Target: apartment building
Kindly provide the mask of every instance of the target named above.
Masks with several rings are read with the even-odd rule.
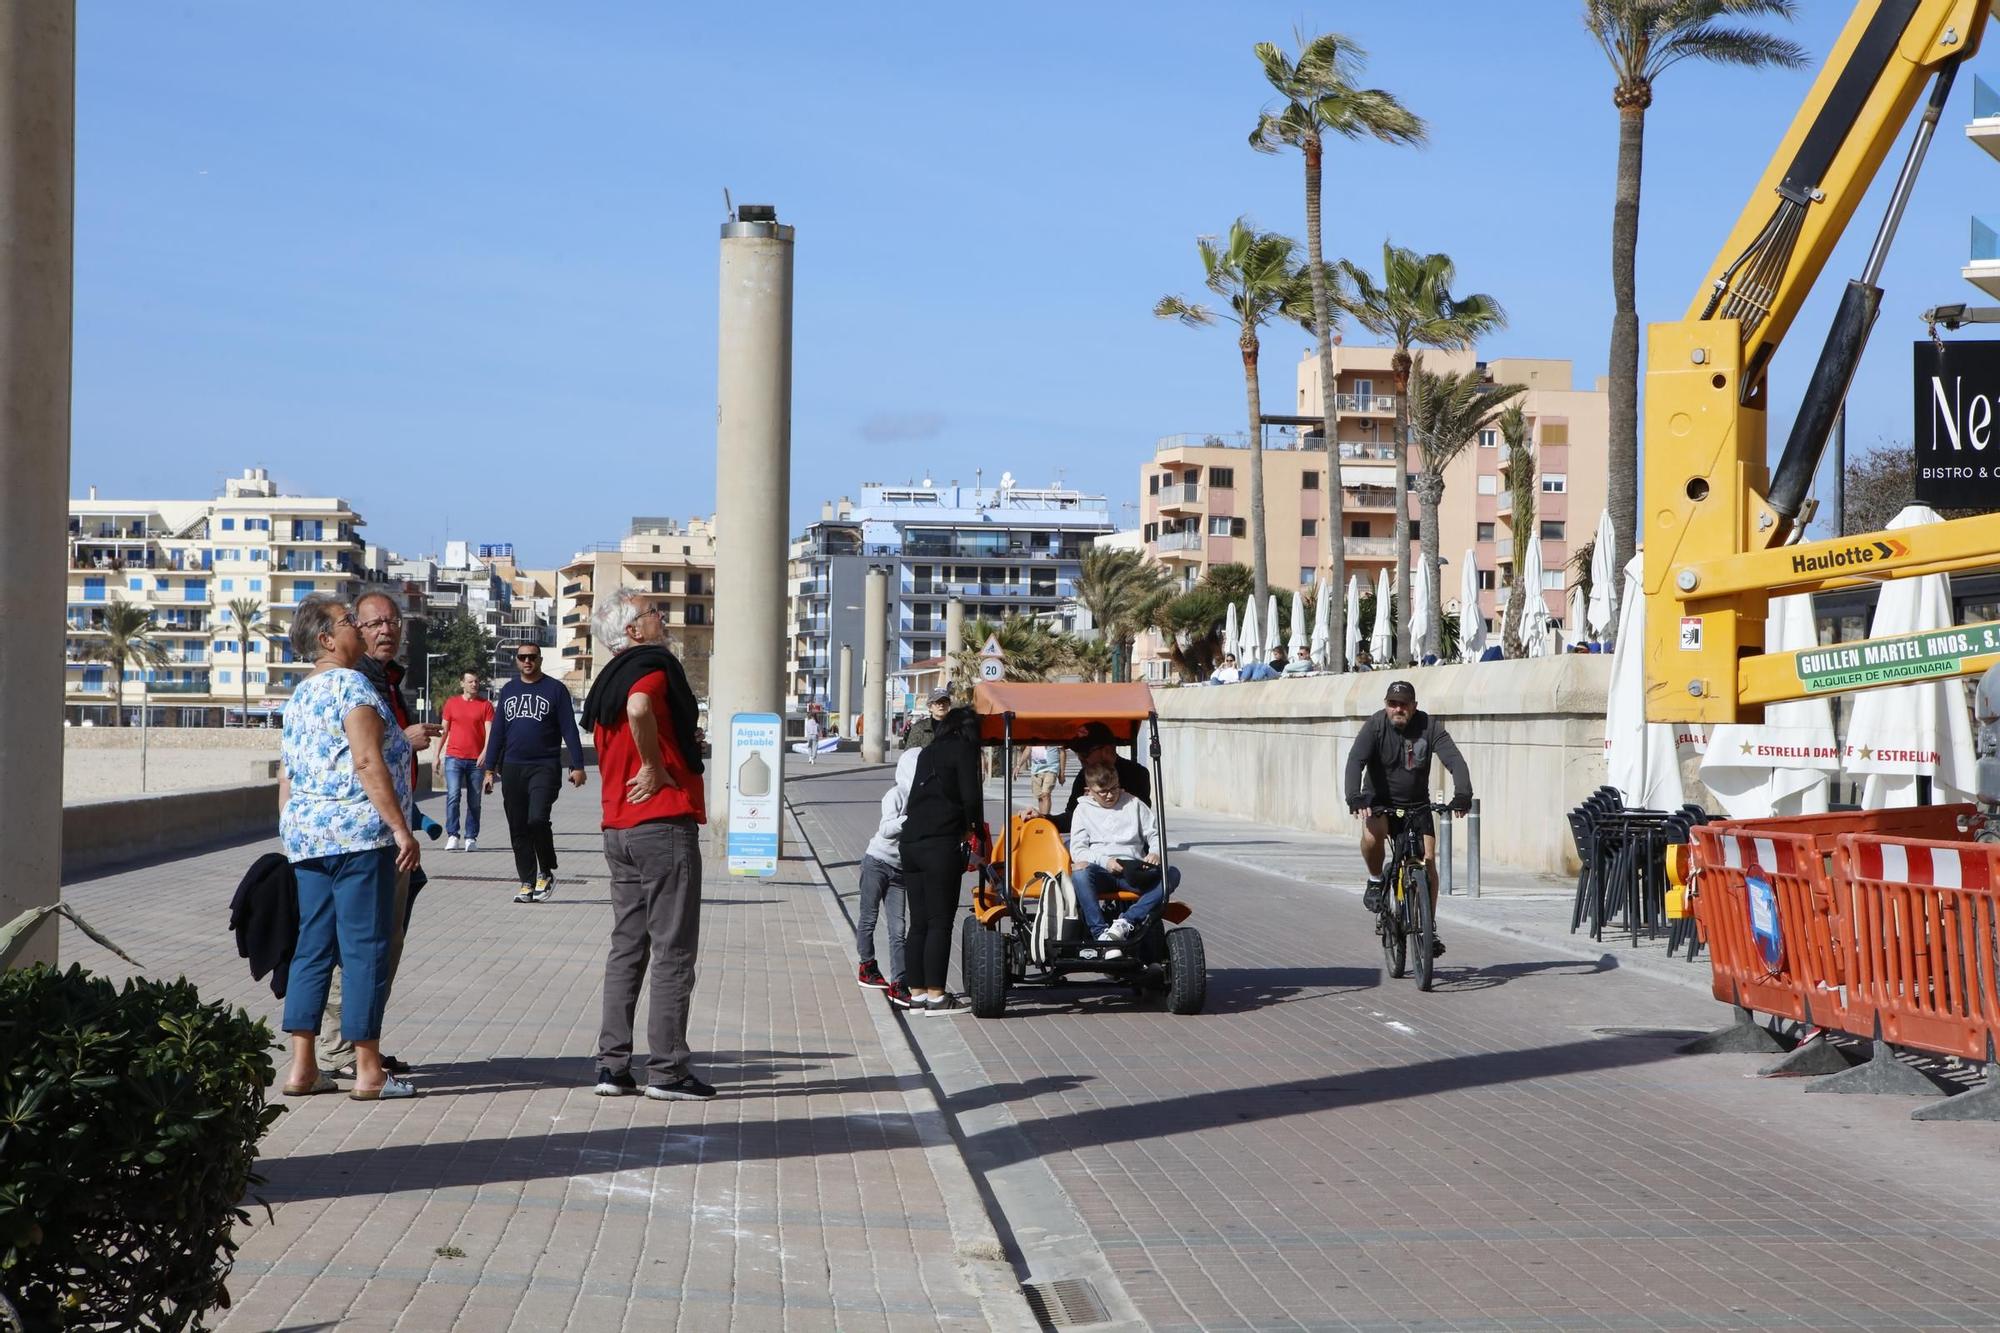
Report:
[[[287,638],[291,609],[312,592],[348,594],[368,576],[359,515],[343,498],[281,495],[264,468],[252,468],[226,481],[221,495],[207,500],[113,500],[90,496],[70,502],[64,713],[71,725],[109,725],[120,716],[137,724],[141,698],[150,700],[152,725],[217,726],[245,720],[259,721],[272,718],[311,665],[292,654]],[[92,645],[104,643],[104,619],[113,602],[142,606],[151,615],[151,640],[166,656],[161,666],[128,664],[120,681],[109,664],[90,656]],[[242,633],[230,604],[248,597],[264,611],[259,632]]]
[[[1424,365],[1438,373],[1476,371],[1495,384],[1522,383],[1537,476],[1537,529],[1544,569],[1542,595],[1558,621],[1566,615],[1564,566],[1577,546],[1590,540],[1607,497],[1608,398],[1602,385],[1577,390],[1571,361],[1506,357],[1482,362],[1474,352],[1425,352]],[[1189,587],[1214,563],[1251,564],[1248,436],[1225,434],[1165,436],[1139,471],[1143,549]],[[1395,563],[1398,536],[1394,498],[1394,424],[1397,407],[1389,347],[1335,347],[1335,430],[1340,476],[1339,536],[1349,572],[1371,582]],[[1263,453],[1267,568],[1274,588],[1306,587],[1321,577],[1331,559],[1330,453],[1321,435],[1323,419],[1318,360],[1309,350],[1298,363],[1294,414],[1267,419]],[[1473,549],[1485,618],[1492,629],[1512,581],[1512,509],[1503,448],[1496,428],[1485,432],[1447,468],[1439,518],[1444,565],[1440,605],[1455,610],[1464,552]],[[1161,645],[1142,642],[1140,656],[1155,677],[1166,673]],[[1418,505],[1412,492],[1403,536],[1418,559]],[[1412,475],[1421,468],[1421,453],[1413,443],[1408,464]]]
[[[1113,532],[1108,499],[1059,486],[1021,488],[1007,472],[996,486],[923,483],[898,486],[865,482],[860,500],[831,502],[792,547],[791,649],[788,662],[789,707],[800,711],[816,701],[843,715],[859,706],[865,577],[871,566],[888,570],[888,673],[912,680],[944,652],[946,604],[960,600],[967,620],[1057,612],[1072,595],[1083,553],[1096,538]],[[847,701],[834,699],[834,678],[842,645],[850,646],[854,663]]]
[[[692,518],[683,524],[672,517],[634,517],[622,540],[585,547],[554,573],[556,663],[549,667],[580,700],[606,656],[593,639],[590,618],[599,598],[620,587],[635,591],[663,611],[669,646],[682,660],[695,694],[706,697],[716,604],[715,519]]]
[[[523,643],[554,649],[556,570],[522,570],[516,565],[512,543],[475,544],[456,540],[447,542],[443,556],[388,557],[385,566],[390,581],[400,583],[417,593],[405,616],[427,622],[441,616],[465,616],[479,624],[493,640],[492,654],[485,668],[489,678],[503,680],[514,674],[516,649]],[[414,623],[408,635],[411,669],[421,680],[424,661],[422,639]]]

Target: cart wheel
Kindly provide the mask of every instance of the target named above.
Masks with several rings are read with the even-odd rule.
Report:
[[[1205,1002],[1207,976],[1203,942],[1197,930],[1182,927],[1167,934],[1167,1009],[1175,1015],[1190,1015],[1200,1012]]]
[[[961,963],[963,978],[973,1015],[982,1018],[999,1017],[1005,1009],[1007,986],[1007,939],[999,930],[985,927],[969,916],[962,931]]]

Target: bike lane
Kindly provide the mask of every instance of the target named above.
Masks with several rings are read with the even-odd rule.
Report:
[[[1011,1216],[1003,1189],[990,1198],[1026,1278],[1100,1275],[1115,1307],[1155,1329],[1352,1328],[1987,1327],[2000,1321],[2000,1231],[1987,1204],[2000,1182],[1989,1129],[1910,1123],[1898,1099],[1803,1097],[1800,1086],[1753,1079],[1754,1057],[1678,1057],[1675,1045],[1725,1014],[1696,990],[1451,919],[1433,994],[1385,977],[1373,929],[1353,891],[1251,869],[1260,842],[1280,851],[1285,833],[1244,824],[1222,858],[1177,854],[1211,968],[1207,1011],[1182,1018],[1119,990],[1015,990],[1001,1019],[908,1017],[902,1023],[938,1075],[966,1159],[989,1182],[1035,1165],[1060,1194],[1026,1191],[1037,1216]],[[857,865],[889,773],[878,769],[795,784],[791,798],[832,886],[851,904]],[[972,1083],[1015,1088],[998,1124]],[[1330,878],[1359,884],[1359,857],[1351,865]]]

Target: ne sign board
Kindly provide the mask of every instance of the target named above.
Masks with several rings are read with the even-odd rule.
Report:
[[[1921,339],[1914,344],[1914,499],[1928,505],[1959,508],[2000,507],[2000,376],[2000,341],[1964,341],[1941,344]]]

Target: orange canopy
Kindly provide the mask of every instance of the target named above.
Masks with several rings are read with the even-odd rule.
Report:
[[[1012,735],[1015,743],[1066,744],[1075,738],[1080,727],[1091,722],[1103,723],[1123,745],[1136,739],[1141,724],[1154,714],[1150,691],[1145,683],[1041,683],[997,682],[975,685],[973,704],[979,717],[981,742],[998,744],[1005,735],[1005,714],[1013,714]]]

